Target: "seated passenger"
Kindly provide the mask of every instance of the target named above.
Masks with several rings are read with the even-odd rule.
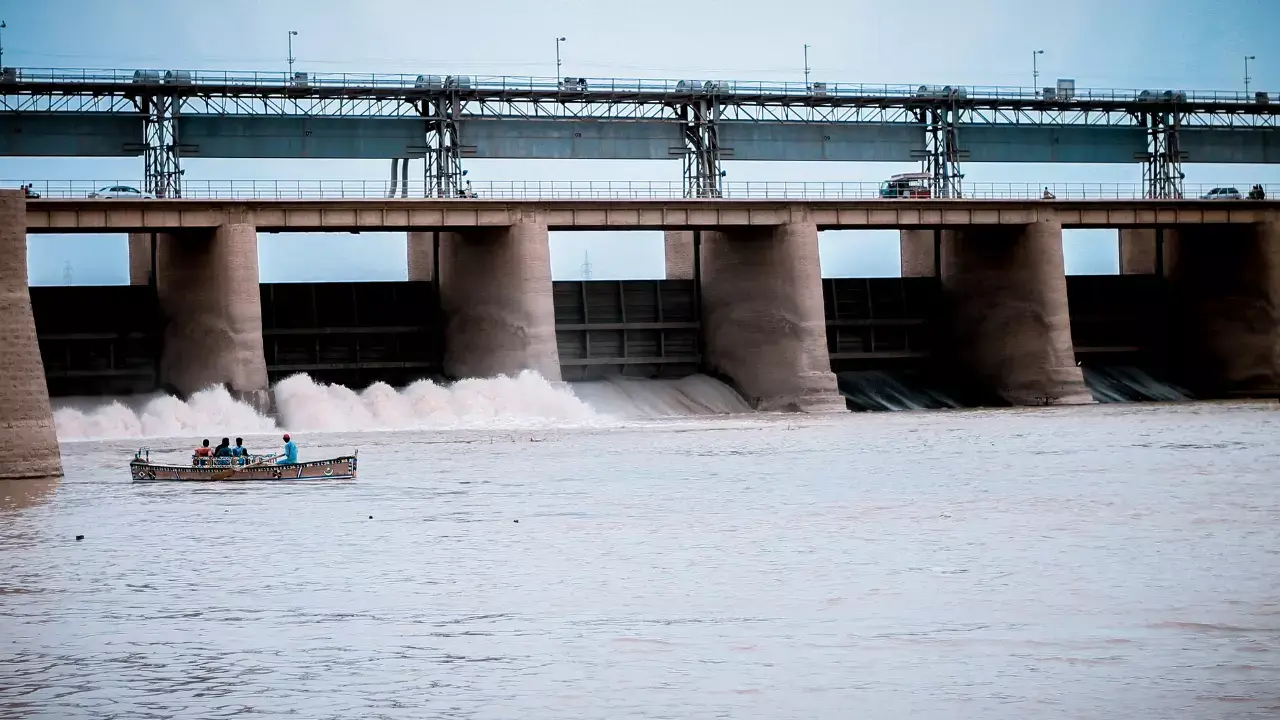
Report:
[[[232,457],[236,458],[238,464],[244,464],[248,462],[248,451],[243,445],[243,439],[238,437],[234,446],[230,448]]]
[[[284,434],[283,439],[285,443],[283,455],[277,456],[277,465],[293,464],[297,462],[297,449],[295,444],[290,438],[290,434]]]
[[[209,463],[208,458],[212,457],[213,452],[208,439],[204,439],[202,446],[195,449],[193,453],[193,465],[204,465]]]
[[[224,437],[218,447],[214,449],[213,456],[215,459],[215,464],[223,465],[230,464],[230,458],[232,457],[229,438]]]

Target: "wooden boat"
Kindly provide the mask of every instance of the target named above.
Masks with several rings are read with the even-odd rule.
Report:
[[[275,464],[274,456],[252,457],[240,465],[215,464],[211,458],[193,458],[193,465],[166,465],[152,463],[149,459],[149,448],[140,448],[129,465],[133,482],[167,482],[174,481],[197,482],[222,481],[269,481],[344,480],[356,478],[358,449],[350,455],[331,459],[280,465]]]

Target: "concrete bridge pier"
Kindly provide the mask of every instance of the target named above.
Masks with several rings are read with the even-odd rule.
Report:
[[[529,210],[514,225],[440,234],[440,304],[446,321],[443,368],[446,375],[457,379],[517,374],[524,370],[534,370],[550,381],[561,381],[556,334],[548,233],[545,220],[537,213]]]
[[[700,276],[705,363],[715,373],[727,378],[756,410],[822,411],[846,409],[829,366],[817,229],[806,208],[792,207],[790,223],[779,226],[701,233]]]
[[[948,231],[930,228],[906,229],[900,231],[900,265],[902,277],[937,277],[938,257],[941,253],[940,240]]]
[[[1133,228],[1118,230],[1119,273],[1123,275],[1138,274],[1167,274],[1173,249],[1176,244],[1177,230],[1170,228],[1163,228],[1159,230],[1152,228]]]
[[[946,303],[947,325],[943,374],[951,376],[956,387],[974,387],[976,402],[997,398],[1014,405],[1084,404],[1093,402],[1075,358],[1072,344],[1061,237],[1061,225],[1055,219],[1042,219],[1024,226],[974,226],[949,232],[943,239],[942,285]]]
[[[1179,229],[1176,239],[1169,247],[1169,276],[1174,308],[1175,365],[1179,368],[1179,382],[1200,397],[1280,396],[1280,217],[1274,217],[1258,224],[1185,226]]]
[[[4,339],[0,344],[0,480],[29,482],[34,479],[56,477],[62,474],[59,451],[32,309],[28,281],[26,233],[26,200],[21,190],[0,190],[0,331]],[[10,497],[10,487],[0,488],[0,497]],[[28,488],[24,485],[18,495],[26,496]],[[24,502],[10,498],[5,504]]]
[[[408,281],[430,281],[434,279],[435,253],[433,232],[411,232],[406,233],[406,245],[408,276]]]
[[[147,285],[151,281],[153,265],[152,235],[148,233],[130,233],[128,237],[129,271],[131,285]]]
[[[160,367],[160,386],[184,396],[215,385],[225,385],[233,396],[268,414],[272,410],[263,344],[256,227],[246,224],[224,224],[211,231],[193,231],[167,237],[157,247],[157,287],[160,309],[166,321]]]
[[[693,232],[685,230],[668,230],[664,233],[665,279],[672,280],[687,280],[694,278],[693,247]]]

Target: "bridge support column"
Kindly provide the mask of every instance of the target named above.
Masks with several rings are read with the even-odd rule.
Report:
[[[443,373],[456,379],[516,374],[524,370],[534,370],[550,381],[561,381],[561,376],[555,329],[555,316],[546,221],[531,211],[513,226],[452,233],[441,233],[440,250],[441,307],[446,319]]]
[[[406,236],[408,276],[408,281],[431,281],[434,277],[435,251],[433,245],[433,232],[408,232]]]
[[[28,280],[26,230],[26,200],[21,190],[0,190],[0,327],[4,340],[0,344],[0,481],[6,481],[0,492],[0,506],[8,505],[11,487],[15,495],[26,495],[25,486],[7,485],[14,480],[58,477],[62,474],[59,451],[31,304]]]
[[[1280,216],[1263,223],[1246,225],[1187,225],[1179,228],[1175,243],[1170,246],[1170,284],[1174,300],[1175,366],[1179,368],[1179,382],[1200,397],[1267,397],[1280,395]]]
[[[263,344],[256,227],[245,224],[225,224],[211,231],[178,234],[159,244],[157,259],[157,288],[160,307],[166,321],[159,379],[164,388],[184,396],[215,385],[223,385],[237,398],[265,413],[272,410]]]
[[[703,232],[701,242],[700,275],[705,362],[711,371],[727,378],[753,407],[762,410],[819,411],[845,409],[828,357],[817,229],[805,208],[793,208],[790,223],[774,228],[751,228],[722,232]]]
[[[128,238],[130,285],[149,285],[152,273],[152,245],[150,233],[129,233]]]
[[[900,264],[902,277],[933,277],[937,275],[937,256],[939,249],[935,243],[935,234],[941,232],[930,228],[900,230]]]
[[[1159,266],[1159,254],[1157,248],[1157,230],[1148,228],[1139,228],[1135,229],[1122,229],[1118,231],[1119,270],[1121,275],[1136,274],[1156,274]],[[1163,234],[1165,249],[1164,267],[1167,274],[1168,246],[1175,231],[1171,229],[1164,229]]]
[[[665,278],[669,280],[677,279],[686,280],[693,278],[693,231],[673,230],[667,230],[664,234],[665,270]]]
[[[1093,402],[1073,354],[1060,225],[1054,218],[1023,226],[974,226],[951,231],[944,238],[942,282],[947,305],[949,350],[943,357],[953,365],[945,370],[959,386],[975,388],[973,401],[984,402],[998,398],[1013,405],[1082,404]]]

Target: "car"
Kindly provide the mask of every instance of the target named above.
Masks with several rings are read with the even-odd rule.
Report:
[[[931,198],[930,182],[933,177],[927,173],[905,173],[895,175],[880,184],[879,194],[880,198]]]
[[[142,192],[133,187],[125,186],[108,186],[89,194],[87,198],[94,199],[155,199],[151,194]]]
[[[1242,199],[1241,193],[1235,187],[1226,187],[1222,188],[1214,188],[1200,198],[1207,200],[1238,200]]]

